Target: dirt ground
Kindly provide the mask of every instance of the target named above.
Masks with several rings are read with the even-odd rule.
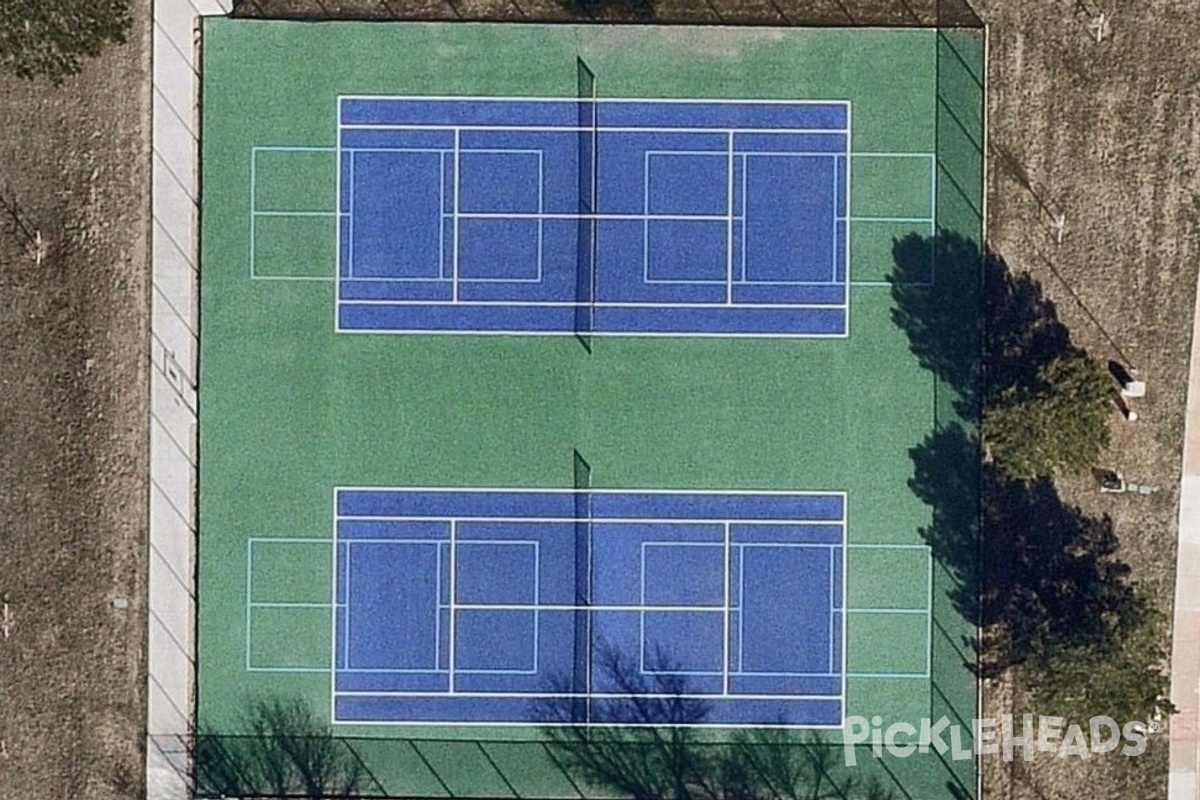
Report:
[[[141,10],[128,43],[88,63],[83,74],[58,87],[0,77],[0,196],[17,203],[29,232],[40,231],[49,247],[40,266],[26,248],[27,240],[8,214],[0,214],[0,592],[9,602],[13,620],[9,638],[0,640],[0,797],[27,800],[132,798],[144,795],[148,398],[147,348],[149,319],[149,19]],[[129,599],[127,610],[113,609],[117,596]]]
[[[25,237],[7,217],[0,218],[0,588],[14,614],[11,636],[0,643],[0,798],[135,798],[143,794],[147,449],[149,273],[149,19],[141,5],[129,45],[109,50],[61,88],[0,78],[0,195],[21,205],[27,226],[41,230],[50,247],[39,267],[27,251]],[[1188,350],[1200,239],[1197,234],[1200,145],[1200,62],[1189,56],[1200,25],[1200,6],[1190,0],[1107,0],[1113,36],[1099,45],[1091,40],[1074,0],[978,0],[977,9],[991,25],[991,246],[1015,268],[1030,270],[1042,283],[1076,338],[1097,356],[1138,368],[1150,387],[1135,425],[1114,416],[1114,439],[1108,464],[1133,481],[1162,487],[1151,497],[1101,496],[1089,480],[1063,481],[1063,496],[1091,513],[1110,513],[1138,579],[1158,585],[1170,602]],[[985,784],[989,797],[1040,800],[1064,798],[1148,798],[1165,796],[1166,750],[1161,737],[1141,759],[1006,765],[986,761]],[[711,22],[727,19],[796,22],[818,4],[833,17],[871,5],[810,0],[744,0],[720,15],[704,0],[668,0],[676,15]],[[1008,683],[996,683],[985,694],[988,712],[1027,711]],[[1046,209],[1066,212],[1068,230],[1061,245],[1053,243]],[[389,7],[429,8],[429,16],[447,16],[435,0],[386,0]],[[880,0],[873,11],[902,23],[908,8]],[[468,16],[500,0],[461,0]],[[113,610],[115,597],[129,597],[128,610]]]
[[[991,145],[990,244],[1014,269],[1030,271],[1043,285],[1076,340],[1103,362],[1111,359],[1137,368],[1148,385],[1147,398],[1133,402],[1141,420],[1128,424],[1114,409],[1113,440],[1106,466],[1123,471],[1128,481],[1161,487],[1151,496],[1100,495],[1090,478],[1059,482],[1063,498],[1093,515],[1110,514],[1121,541],[1121,557],[1133,566],[1135,579],[1160,587],[1165,608],[1170,614],[1188,360],[1198,252],[1197,226],[1200,155],[1200,110],[1195,93],[1200,81],[1200,62],[1188,56],[1200,30],[1200,6],[1190,0],[1108,0],[1102,8],[1111,15],[1112,37],[1099,44],[1089,38],[1085,14],[1070,0],[980,1],[977,8],[991,26],[990,95]],[[1096,798],[1165,797],[1167,745],[1161,735],[1142,758],[1081,762],[1040,758],[1032,765],[986,762],[985,784],[991,797],[1048,800],[1086,796]],[[1013,698],[1013,685],[994,685],[984,696],[991,713],[1038,711]],[[1067,231],[1060,245],[1050,233],[1050,213],[1066,213]]]

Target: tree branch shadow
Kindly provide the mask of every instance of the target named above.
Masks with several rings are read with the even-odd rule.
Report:
[[[192,754],[196,797],[300,797],[318,800],[338,800],[360,796],[374,783],[365,766],[347,745],[334,737],[302,698],[259,698],[248,703],[239,734],[221,734],[203,724],[196,735]]]
[[[590,714],[581,720],[578,704],[570,697],[571,680],[554,679],[546,698],[535,703],[533,718],[550,721],[543,729],[558,760],[576,777],[593,786],[632,800],[895,800],[898,792],[874,779],[864,780],[841,765],[842,745],[824,740],[815,732],[790,730],[782,718],[775,727],[740,730],[724,744],[704,736],[697,726],[710,718],[713,706],[692,688],[676,663],[660,648],[652,649],[645,669],[633,658],[602,640],[594,649],[594,659],[605,691],[593,700]]]

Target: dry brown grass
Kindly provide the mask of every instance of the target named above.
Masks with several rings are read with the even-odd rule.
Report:
[[[1134,569],[1135,579],[1157,586],[1168,613],[1173,584],[1178,495],[1189,350],[1197,272],[1197,160],[1200,156],[1200,112],[1193,95],[1200,77],[1200,63],[1185,56],[1198,33],[1197,5],[1183,0],[1156,0],[1106,9],[1113,17],[1113,38],[1098,45],[1087,36],[1085,17],[1068,0],[984,1],[979,8],[991,26],[990,105],[992,160],[990,243],[1016,270],[1027,270],[1043,284],[1075,338],[1101,360],[1113,359],[1139,368],[1149,385],[1149,396],[1135,404],[1142,420],[1128,424],[1114,411],[1114,435],[1106,466],[1121,470],[1130,481],[1162,487],[1150,497],[1101,495],[1089,477],[1059,482],[1064,499],[1093,515],[1110,514],[1121,540],[1121,555]],[[1132,760],[1118,756],[1084,762],[1041,758],[1029,765],[985,761],[985,783],[992,797],[1046,800],[1087,796],[1099,799],[1166,796],[1167,743],[1160,737],[1145,756]],[[1038,711],[1012,695],[1020,690],[1005,682],[984,693],[989,713]],[[1038,201],[1068,214],[1068,232],[1061,246],[1054,243]]]
[[[149,20],[142,12],[126,46],[111,49],[62,86],[0,78],[0,188],[21,206],[27,224],[40,230],[50,247],[39,267],[10,219],[0,220],[0,594],[7,595],[16,621],[10,639],[0,642],[0,734],[7,756],[0,756],[0,797],[27,800],[132,798],[142,794],[144,780],[147,475],[148,224]],[[114,611],[111,600],[119,595],[131,599],[128,610]]]

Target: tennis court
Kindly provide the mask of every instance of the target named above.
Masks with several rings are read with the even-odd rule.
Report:
[[[216,19],[204,24],[197,652],[197,716],[212,731],[239,733],[247,696],[298,697],[365,761],[385,796],[601,798],[546,750],[550,726],[644,725],[645,700],[691,703],[703,742],[730,742],[739,729],[780,727],[837,747],[846,717],[969,720],[977,701],[968,643],[976,630],[953,603],[954,577],[930,555],[931,508],[919,495],[912,452],[958,414],[952,394],[938,384],[895,319],[894,275],[916,289],[965,285],[951,261],[934,259],[936,238],[948,232],[981,242],[981,54],[974,32],[657,27],[512,24],[302,24]],[[975,764],[920,754],[868,768],[912,798],[971,792]]]
[[[708,725],[783,723],[810,726],[841,726],[844,695],[842,612],[845,533],[844,497],[836,495],[659,492],[434,491],[418,490],[342,490],[338,492],[334,705],[336,721],[548,723],[531,699],[563,700],[582,724],[592,719],[591,705],[630,695],[593,657],[593,649],[614,647],[632,658],[640,677],[663,671],[685,678],[681,697],[704,700],[712,707]],[[612,720],[606,722],[643,723],[645,719]]]
[[[339,208],[338,329],[344,331],[611,334],[842,336],[847,327],[847,202],[850,108],[848,103],[585,99],[395,98],[352,97],[339,99]]]

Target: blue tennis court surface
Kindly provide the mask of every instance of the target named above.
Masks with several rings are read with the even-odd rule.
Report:
[[[843,336],[847,333],[850,107],[844,102],[415,98],[343,98],[339,100],[337,326],[342,331],[624,335]]]
[[[381,723],[542,723],[555,721],[547,702],[583,724],[600,708],[628,708],[611,700],[632,698],[630,685],[653,687],[663,672],[683,680],[683,696],[703,701],[710,710],[705,725],[841,726],[845,700],[844,612],[845,498],[840,494],[531,490],[340,489],[336,495],[333,721]],[[597,652],[618,650],[638,673],[619,686]]]

